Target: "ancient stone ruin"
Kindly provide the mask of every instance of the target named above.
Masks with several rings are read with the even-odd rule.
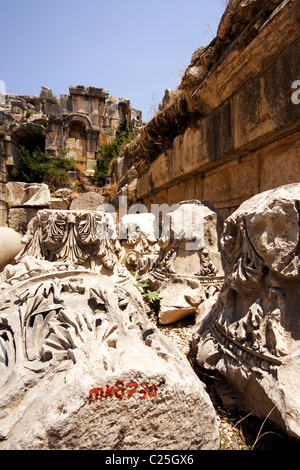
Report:
[[[13,164],[14,146],[33,135],[54,153],[67,143],[70,152],[74,151],[89,173],[97,144],[109,141],[120,122],[140,127],[140,115],[125,98],[117,104],[104,89],[70,87],[70,96],[62,96],[57,104],[50,90],[43,89],[40,97],[7,97],[6,108],[0,110],[0,122],[13,112],[15,123],[0,141],[1,171],[0,248],[0,449],[219,450],[221,436],[216,401],[226,408],[268,421],[283,437],[300,446],[300,399],[298,387],[300,375],[300,262],[299,103],[293,94],[295,80],[299,77],[299,0],[230,0],[211,45],[196,50],[177,90],[167,89],[156,116],[139,130],[139,134],[111,166],[119,192],[110,199],[92,189],[76,195],[69,186],[51,193],[46,183],[26,183],[4,179],[6,165]],[[183,354],[163,329],[180,327],[182,320],[194,324],[188,354]],[[135,202],[124,215],[124,200],[131,202],[130,191]],[[206,376],[213,382],[214,395],[204,382]],[[137,174],[132,182],[129,176],[133,166]]]
[[[299,0],[259,0],[239,1],[231,0],[228,4],[218,28],[217,35],[210,44],[195,51],[178,87],[172,95],[167,91],[168,98],[156,115],[147,125],[141,128],[138,139],[126,149],[127,167],[134,165],[139,175],[136,187],[137,197],[150,209],[152,203],[161,204],[166,202],[170,205],[186,200],[209,200],[224,218],[237,209],[242,202],[260,192],[283,185],[299,181],[299,133],[300,107],[297,103],[297,81],[300,73],[298,56],[299,46]]]
[[[188,361],[157,329],[147,316],[141,295],[133,284],[130,274],[118,259],[119,248],[109,214],[98,212],[41,210],[32,221],[16,266],[7,265],[1,276],[0,339],[0,397],[0,449],[175,449],[218,449],[219,441],[216,414],[205,388],[194,373]],[[175,419],[178,423],[170,430],[170,421]]]
[[[142,123],[142,112],[133,108],[129,99],[121,98],[117,101],[115,97],[109,95],[109,91],[101,88],[78,86],[69,86],[69,93],[56,98],[49,88],[43,87],[39,96],[15,95],[6,94],[4,102],[0,104],[0,123],[7,129],[2,158],[6,166],[13,165],[18,157],[18,146],[23,145],[30,149],[38,147],[49,154],[54,155],[63,149],[67,149],[67,155],[72,157],[85,168],[86,172],[93,170],[95,163],[95,153],[100,145],[110,142],[115,135],[118,126],[122,123],[126,126],[139,127]]]
[[[114,96],[109,96],[109,91],[101,88],[78,86],[69,86],[69,95],[65,94],[58,98],[53,95],[51,89],[43,86],[39,96],[31,95],[12,95],[6,94],[0,103],[0,223],[4,226],[7,222],[7,191],[5,185],[7,181],[7,176],[18,161],[19,155],[18,151],[20,146],[24,146],[31,152],[38,148],[49,155],[54,156],[64,152],[66,157],[72,157],[76,163],[87,176],[93,174],[96,161],[96,153],[100,146],[109,143],[115,138],[117,129],[121,125],[132,129],[139,128],[142,124],[142,112],[133,108],[129,99],[121,97],[118,102]],[[23,214],[22,219],[27,216]]]
[[[265,417],[272,411],[270,419],[287,432],[291,436],[300,438],[300,416],[298,384],[300,375],[300,347],[299,297],[300,293],[299,233],[300,184],[285,186],[259,194],[242,204],[225,222],[221,242],[226,255],[225,280],[221,290],[208,311],[198,311],[196,329],[194,340],[197,348],[197,362],[207,369],[215,369],[224,380],[217,386],[224,402],[231,406],[238,402],[239,407],[252,412],[257,416]]]
[[[221,222],[217,213],[208,203],[197,201],[183,201],[178,207],[174,207],[172,212],[166,214],[163,231],[158,243],[158,249],[156,255],[146,253],[141,256],[137,264],[137,279],[141,282],[145,282],[160,294],[160,303],[158,317],[160,323],[165,324],[171,323],[194,313],[199,304],[211,296],[220,289],[224,279],[221,255],[219,249],[218,230]]]

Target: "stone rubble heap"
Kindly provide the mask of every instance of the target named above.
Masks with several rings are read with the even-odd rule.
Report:
[[[300,374],[299,365],[299,231],[300,184],[293,184],[259,194],[247,201],[225,221],[221,232],[217,211],[205,201],[185,201],[166,215],[164,229],[155,241],[152,214],[138,214],[125,218],[118,226],[109,212],[98,211],[41,209],[31,221],[14,264],[7,264],[0,276],[1,305],[0,310],[0,380],[1,408],[0,413],[1,449],[112,449],[217,449],[219,445],[219,422],[213,405],[203,383],[195,373],[186,357],[194,358],[203,371],[213,371],[216,376],[216,390],[224,405],[233,407],[261,418],[266,417],[290,438],[300,439],[298,379]],[[187,351],[187,341],[182,340],[181,353],[171,340],[173,335],[161,331],[179,318],[184,318],[195,314],[195,326],[186,330],[193,346]],[[157,324],[152,320],[141,286],[146,285],[159,293]],[[192,230],[180,222],[184,211],[190,218]],[[176,301],[176,291],[188,302],[192,310]],[[173,299],[166,322],[166,298]],[[192,218],[201,209],[202,218]],[[128,238],[118,237],[126,229]]]

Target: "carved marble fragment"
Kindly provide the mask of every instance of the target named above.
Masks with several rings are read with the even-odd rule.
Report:
[[[216,211],[207,201],[184,201],[176,206],[173,211],[168,212],[164,218],[161,237],[158,242],[159,250],[156,255],[149,256],[146,254],[141,257],[137,266],[138,278],[141,282],[145,282],[160,293],[159,321],[163,324],[171,323],[192,314],[200,304],[220,290],[224,277],[219,239],[220,227],[221,220]]]
[[[113,232],[108,236],[109,230],[115,230],[115,226],[109,224],[109,214],[96,212],[43,210],[39,212],[28,229],[25,246],[15,266],[7,265],[0,275],[0,449],[151,449],[217,449],[219,445],[218,426],[215,411],[207,393],[185,357],[161,334],[145,313],[143,300],[126,268],[118,260],[118,241]]]
[[[300,398],[298,385],[300,377],[300,264],[299,260],[300,252],[299,236],[300,184],[292,184],[258,194],[242,204],[225,222],[221,243],[226,253],[225,281],[221,291],[215,302],[211,302],[206,309],[203,304],[197,311],[197,323],[194,338],[197,349],[197,361],[204,368],[216,370],[225,380],[227,385],[218,389],[225,404],[235,404],[261,417],[265,417],[273,409],[270,419],[292,436],[300,439]]]
[[[136,271],[138,265],[140,266],[139,269],[141,269],[141,258],[150,258],[152,257],[156,259],[159,248],[158,242],[159,234],[158,236],[159,229],[157,220],[154,214],[146,212],[148,213],[128,214],[124,215],[121,220],[119,226],[119,237],[122,248],[120,259],[130,271]]]
[[[45,210],[38,211],[36,216],[31,220],[26,234],[23,239],[25,246],[22,252],[18,255],[18,259],[22,260],[23,256],[32,256],[37,259],[44,259],[50,261],[72,263],[76,265],[81,265],[98,272],[108,270],[121,269],[121,264],[118,255],[121,249],[115,224],[111,214],[103,211],[57,210]]]

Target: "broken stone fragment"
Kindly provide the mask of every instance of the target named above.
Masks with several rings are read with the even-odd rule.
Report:
[[[138,289],[131,291],[120,281],[115,283],[112,278],[77,265],[40,259],[26,256],[11,270],[1,277],[0,288],[0,449],[41,450],[67,449],[132,450],[156,450],[219,449],[218,425],[215,411],[204,386],[195,374],[186,358],[148,321]]]
[[[0,227],[0,273],[7,264],[11,263],[17,254],[22,250],[23,246],[21,239],[21,235],[11,228],[5,227]]]
[[[104,196],[98,193],[90,191],[82,194],[72,200],[69,206],[70,210],[96,210],[98,206],[104,203]]]
[[[119,261],[119,256],[120,246],[112,214],[101,211],[59,210],[45,210],[38,211],[37,215],[30,221],[26,235],[23,237],[24,247],[23,251],[19,254],[18,259],[20,260],[27,256],[31,256],[37,259],[44,260],[62,262],[77,265],[81,265],[95,271],[99,271],[103,270],[111,275],[120,276],[126,278],[129,274]]]
[[[163,231],[158,243],[160,249],[155,256],[145,254],[140,260],[137,267],[137,278],[140,282],[148,284],[150,289],[157,291],[160,297],[158,318],[160,323],[164,324],[171,323],[194,313],[198,305],[208,298],[221,287],[224,277],[219,239],[221,220],[216,210],[208,202],[194,200],[181,202],[171,211],[166,214],[163,224]]]
[[[159,249],[158,243],[159,233],[159,228],[158,221],[154,214],[150,213],[141,213],[137,214],[127,214],[123,216],[119,224],[119,236],[122,247],[122,250],[120,258],[127,268],[132,271],[136,271],[138,265],[140,265],[142,258],[155,255]]]
[[[35,183],[13,182],[11,181],[6,184],[8,201],[7,202],[9,207],[21,207],[25,206],[36,207],[48,207],[50,203],[50,191],[47,185],[43,183]]]
[[[234,397],[237,405],[242,409],[248,411],[261,418],[265,418],[270,413],[269,419],[290,436],[300,440],[300,410],[298,385],[300,376],[300,318],[299,298],[300,294],[299,223],[300,184],[294,183],[261,193],[244,202],[225,222],[221,242],[226,253],[225,280],[220,293],[210,305],[203,305],[203,309],[199,308],[195,330],[194,341],[197,348],[197,361],[203,368],[215,370],[227,383],[226,387],[219,387],[219,393],[225,404]]]

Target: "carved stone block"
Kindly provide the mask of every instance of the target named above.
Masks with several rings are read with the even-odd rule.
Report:
[[[7,265],[0,277],[0,449],[91,449],[95,450],[210,449],[219,449],[218,425],[214,408],[206,391],[185,357],[149,322],[141,295],[131,281],[125,284],[119,270],[114,234],[110,233],[109,214],[98,212],[44,210],[39,212],[31,224],[26,239],[26,245],[15,266]]]
[[[226,220],[221,241],[226,254],[225,281],[217,300],[209,307],[198,311],[196,330],[194,339],[197,346],[197,361],[203,367],[216,370],[230,385],[231,390],[237,397],[236,401],[241,408],[247,410],[260,417],[265,417],[271,412],[270,419],[293,437],[300,438],[300,410],[298,385],[300,374],[300,309],[299,305],[300,289],[300,261],[299,228],[300,184],[291,184],[259,194],[245,202]],[[227,391],[219,393],[226,402]]]
[[[6,184],[7,189],[8,207],[20,207],[24,206],[37,207],[48,207],[50,203],[50,191],[47,185],[45,184],[17,182],[11,181]]]
[[[162,234],[158,242],[160,248],[156,256],[145,255],[140,258],[137,268],[139,281],[148,283],[153,289],[158,291],[160,295],[160,304],[158,316],[160,323],[167,324],[183,318],[195,312],[197,306],[220,289],[223,279],[222,257],[219,242],[220,225],[221,221],[215,209],[208,202],[192,200],[194,201],[185,201],[177,205],[174,210],[167,213],[163,221]]]

